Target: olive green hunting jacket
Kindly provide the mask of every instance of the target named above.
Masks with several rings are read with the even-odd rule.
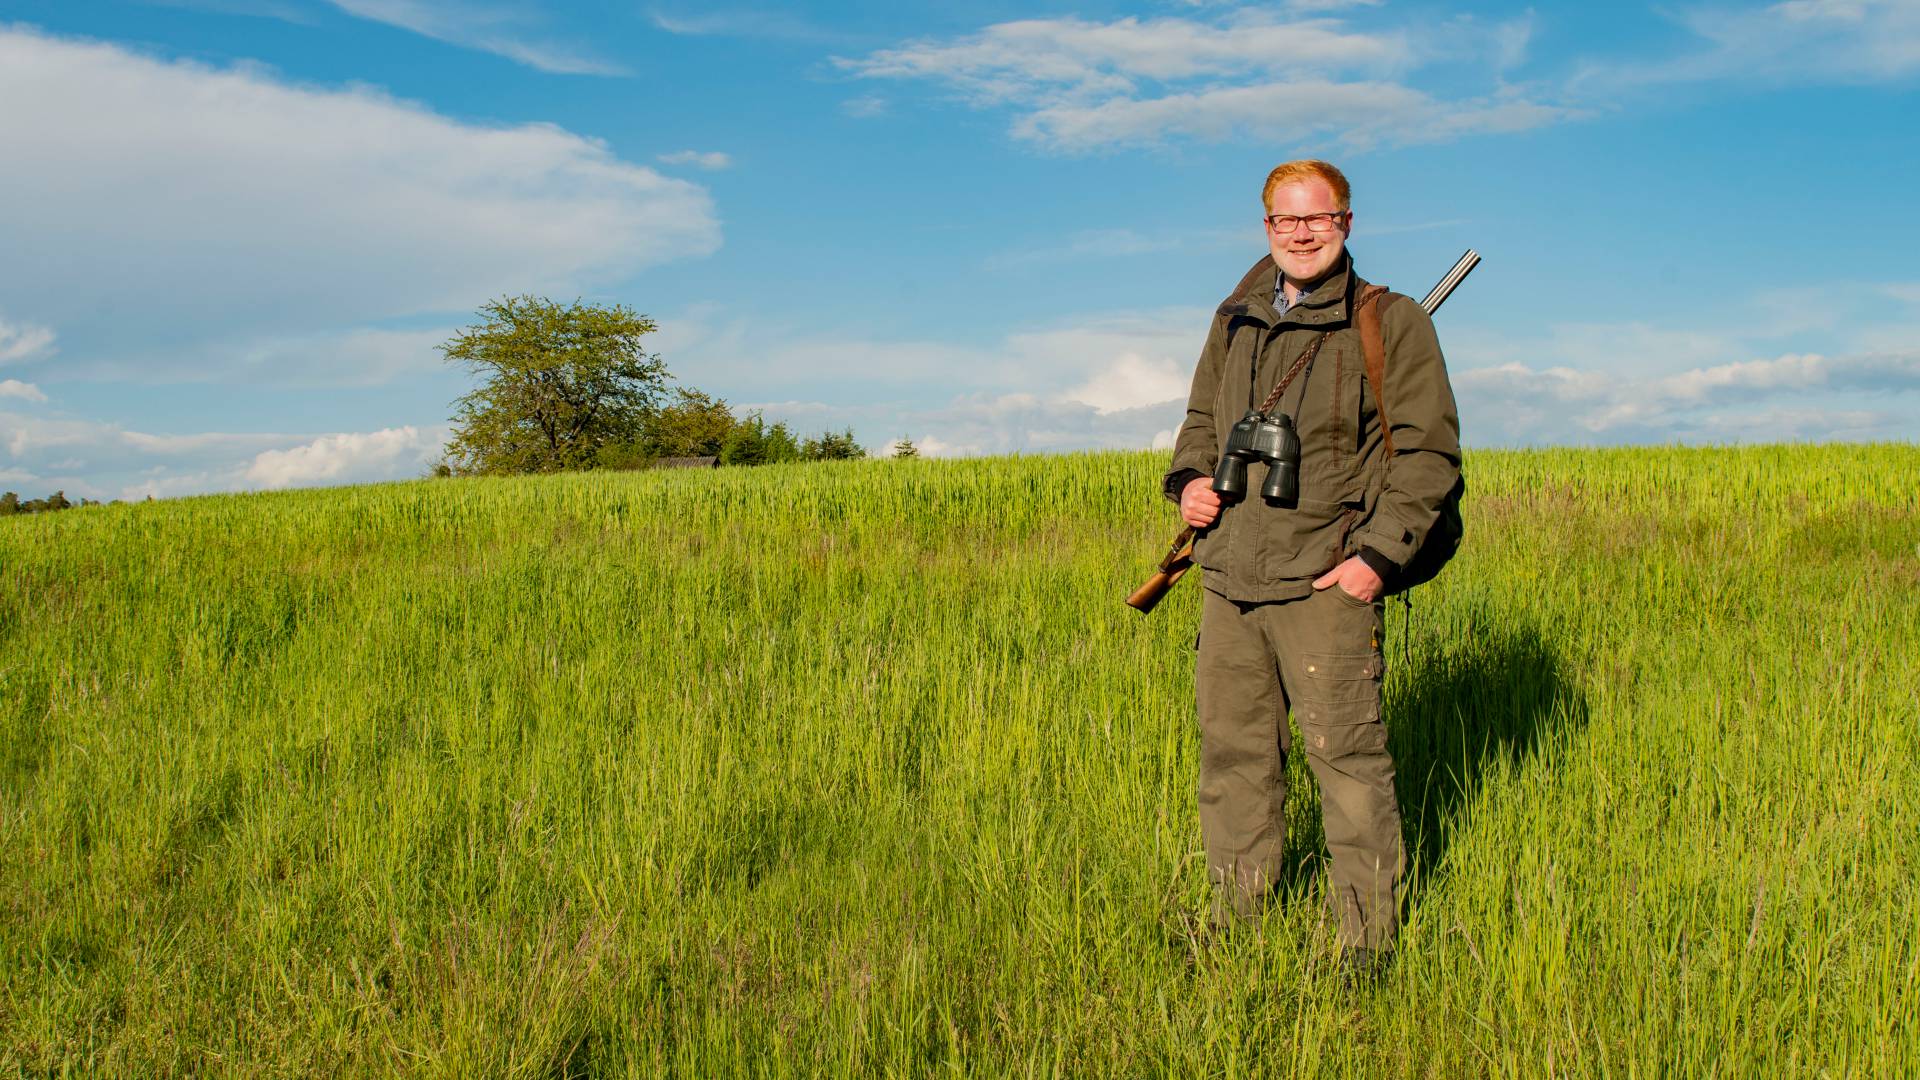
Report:
[[[1258,494],[1267,466],[1249,464],[1247,498],[1225,506],[1216,522],[1196,536],[1195,552],[1205,587],[1232,600],[1281,601],[1310,593],[1311,581],[1351,555],[1363,554],[1375,569],[1404,567],[1424,540],[1459,475],[1460,453],[1457,409],[1432,321],[1417,302],[1394,292],[1381,298],[1386,398],[1396,452],[1389,461],[1382,438],[1377,403],[1366,379],[1360,333],[1350,320],[1351,304],[1365,287],[1345,254],[1335,272],[1282,315],[1272,303],[1278,270],[1269,256],[1261,259],[1216,311],[1193,377],[1187,412],[1163,486],[1176,502],[1184,483],[1196,474],[1212,476],[1233,425],[1260,403],[1318,333],[1331,332],[1314,362],[1290,384],[1276,408],[1293,418],[1301,441],[1300,498],[1292,508],[1268,503]]]

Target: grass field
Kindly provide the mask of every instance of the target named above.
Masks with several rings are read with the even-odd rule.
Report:
[[[1378,987],[1347,991],[1330,975],[1317,798],[1297,758],[1290,877],[1262,926],[1224,941],[1196,941],[1206,886],[1195,814],[1191,668],[1199,592],[1190,582],[1145,619],[1121,604],[1177,526],[1155,491],[1163,456],[1145,453],[429,482],[89,508],[0,524],[0,1072],[145,1076],[394,1073],[458,1076],[849,1073],[1031,1075],[1913,1075],[1920,1070],[1920,446],[1480,452],[1469,457],[1468,546],[1446,575],[1389,612],[1387,710],[1414,867],[1399,961]]]

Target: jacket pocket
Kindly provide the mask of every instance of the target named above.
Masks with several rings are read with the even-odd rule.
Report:
[[[1338,563],[1341,557],[1341,523],[1346,511],[1342,504],[1303,497],[1293,508],[1284,508],[1260,505],[1255,561],[1261,578],[1269,585],[1318,576]]]

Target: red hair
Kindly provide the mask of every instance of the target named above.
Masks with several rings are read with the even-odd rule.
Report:
[[[1330,189],[1340,210],[1345,211],[1351,209],[1351,189],[1348,180],[1338,168],[1326,161],[1315,159],[1302,159],[1285,162],[1273,169],[1267,176],[1262,194],[1262,215],[1270,211],[1272,192],[1281,185],[1317,179],[1324,181]]]

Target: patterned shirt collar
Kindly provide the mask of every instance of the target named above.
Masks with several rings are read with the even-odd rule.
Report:
[[[1306,301],[1317,286],[1301,291],[1297,299],[1290,305],[1286,299],[1284,274],[1277,277],[1273,302],[1273,306],[1277,313],[1284,315],[1288,312],[1290,308]]]

